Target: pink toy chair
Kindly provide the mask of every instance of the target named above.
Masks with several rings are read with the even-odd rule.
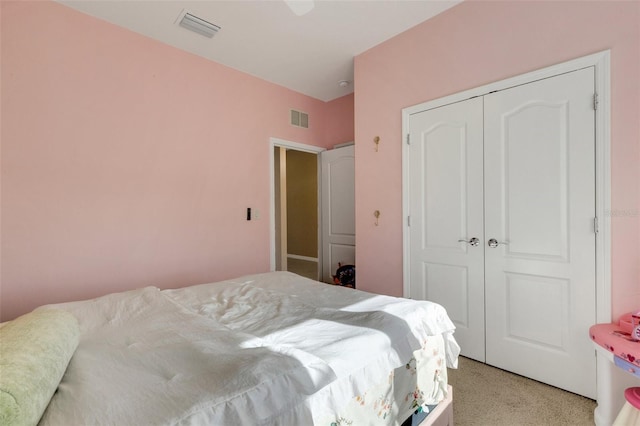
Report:
[[[625,397],[626,401],[624,405],[613,424],[613,426],[640,426],[640,387],[634,387],[625,389]]]

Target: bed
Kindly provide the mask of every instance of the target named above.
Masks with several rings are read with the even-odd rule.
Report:
[[[454,326],[442,307],[434,303],[384,296],[316,282],[288,272],[271,272],[214,283],[170,290],[151,287],[108,295],[92,300],[49,305],[36,309],[34,313],[62,312],[77,321],[77,342],[64,364],[63,373],[39,421],[41,425],[117,424],[124,425],[170,424],[179,425],[400,425],[414,413],[429,411],[451,396],[447,381],[447,367],[456,368],[459,349],[453,336]],[[3,382],[9,370],[3,359]]]

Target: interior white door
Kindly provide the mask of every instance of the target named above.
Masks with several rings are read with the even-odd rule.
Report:
[[[444,306],[456,327],[455,336],[461,347],[463,355],[481,361],[485,359],[484,300],[483,169],[483,141],[482,98],[469,100],[414,114],[409,118],[410,143],[409,147],[410,251],[410,298],[431,300]]]
[[[591,398],[595,397],[595,359],[587,329],[596,321],[595,177],[595,153],[594,68],[586,68],[572,72],[411,115],[409,119],[408,191],[410,220],[409,235],[409,297],[429,300],[442,304],[457,325],[456,335],[464,355],[487,363]],[[463,241],[476,237],[481,244],[475,247]]]
[[[332,276],[340,264],[355,264],[355,146],[351,146],[321,152],[321,201],[322,231],[322,268],[321,279],[325,282],[333,282]]]
[[[485,221],[486,355],[488,363],[591,398],[595,398],[595,355],[588,336],[588,328],[596,321],[595,314],[595,156],[594,71],[592,67],[490,94],[484,97],[485,135]],[[499,243],[489,245],[492,238]]]

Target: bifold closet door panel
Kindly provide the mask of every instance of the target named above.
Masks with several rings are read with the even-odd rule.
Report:
[[[483,201],[482,98],[477,98],[414,114],[410,118],[409,173],[410,225],[410,297],[434,301],[444,306],[457,327],[455,336],[461,347],[463,355],[483,362],[485,355],[484,338],[484,306]]]
[[[594,69],[586,68],[484,96],[484,121],[485,239],[485,292],[487,363],[590,397],[595,397],[595,359],[587,330],[595,321],[595,112],[593,108]]]

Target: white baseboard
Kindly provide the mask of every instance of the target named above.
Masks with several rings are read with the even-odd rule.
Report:
[[[313,262],[318,262],[318,258],[316,258],[305,256],[298,255],[292,254],[287,254],[287,258],[295,259],[300,260],[308,261]]]

